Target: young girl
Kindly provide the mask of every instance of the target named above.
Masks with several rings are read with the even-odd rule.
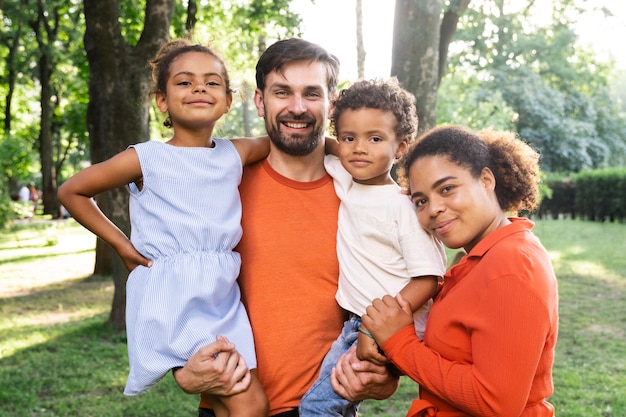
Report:
[[[324,359],[319,378],[303,398],[300,405],[300,416],[355,416],[359,405],[336,394],[331,385],[330,376],[337,359],[356,344],[358,358],[382,365],[389,363],[359,318],[374,299],[387,294],[395,295],[400,293],[410,301],[417,331],[423,333],[431,298],[436,290],[438,278],[445,272],[445,253],[441,244],[419,226],[414,209],[410,201],[393,179],[390,172],[395,161],[405,153],[416,132],[417,124],[413,95],[400,87],[396,79],[360,81],[342,91],[334,102],[331,123],[337,138],[337,144],[327,141],[329,151],[339,156],[327,155],[325,163],[327,172],[333,177],[336,191],[341,201],[338,220],[337,249],[340,271],[338,289],[336,296],[339,305],[350,313],[341,333]]]
[[[423,342],[415,334],[409,309],[401,298],[383,297],[367,308],[363,320],[390,360],[420,385],[419,395],[408,416],[554,416],[554,407],[547,401],[553,392],[552,369],[558,330],[558,302],[557,281],[547,252],[532,232],[533,223],[527,219],[508,216],[522,209],[532,210],[537,203],[539,174],[538,153],[510,132],[485,131],[476,133],[458,126],[446,126],[432,130],[420,138],[406,159],[411,197],[417,209],[420,224],[436,236],[449,248],[463,248],[467,254],[459,263],[446,272],[442,288],[434,300]]]
[[[246,312],[240,301],[240,291],[236,282],[240,267],[240,255],[233,251],[242,234],[240,223],[241,209],[238,188],[243,165],[261,159],[269,152],[269,141],[265,139],[224,140],[211,137],[216,123],[229,110],[232,100],[228,74],[222,60],[209,48],[178,39],[163,46],[152,62],[156,104],[161,112],[169,114],[164,125],[173,128],[173,135],[168,142],[150,141],[136,144],[108,160],[85,169],[67,181],[59,190],[59,199],[74,218],[113,247],[117,252],[130,272],[127,285],[127,312],[126,316],[130,372],[124,393],[129,396],[143,393],[162,378],[170,369],[182,366],[195,351],[223,336],[233,342],[249,368],[256,368],[253,338]],[[250,388],[241,394],[213,399],[217,416],[263,416],[267,414],[267,398],[253,370]],[[130,241],[97,207],[92,197],[102,192],[128,184],[130,195],[130,217],[132,229]]]

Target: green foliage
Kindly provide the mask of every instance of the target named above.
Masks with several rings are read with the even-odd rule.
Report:
[[[489,127],[500,130],[515,130],[514,122],[515,114],[513,109],[505,100],[501,91],[489,88],[489,84],[480,81],[477,76],[466,76],[461,72],[452,71],[446,75],[438,91],[437,110],[437,124],[457,124],[464,125],[473,129],[481,129]]]
[[[601,170],[583,171],[568,176],[557,174],[552,174],[545,180],[553,194],[543,200],[538,210],[539,216],[549,216],[555,219],[563,215],[573,218],[595,221],[617,221],[622,222],[626,221],[626,168],[610,168]]]
[[[472,8],[462,17],[456,41],[451,45],[450,64],[453,74],[443,79],[439,94],[440,121],[455,120],[450,115],[459,114],[456,120],[467,121],[470,126],[477,124],[477,117],[483,117],[484,97],[496,123],[508,122],[518,134],[536,147],[542,153],[542,169],[551,172],[569,172],[623,165],[626,158],[626,116],[615,95],[609,91],[609,82],[614,70],[612,63],[600,63],[591,51],[578,45],[573,23],[580,14],[588,11],[585,2],[564,0],[553,3],[552,20],[542,26],[533,19],[534,4],[527,5],[486,1],[472,2]],[[476,91],[484,91],[475,98],[464,99]],[[491,124],[488,115],[483,124]],[[451,82],[460,86],[449,87]],[[452,106],[459,101],[456,109]]]
[[[574,177],[575,197],[575,206],[579,215],[584,219],[601,221],[608,220],[626,221],[626,168],[612,168],[601,170],[580,172]]]

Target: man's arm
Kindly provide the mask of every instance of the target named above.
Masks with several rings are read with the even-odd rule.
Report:
[[[356,349],[353,347],[345,354],[340,357],[331,375],[331,384],[333,388],[338,394],[351,401],[361,401],[367,399],[374,399],[381,400],[389,398],[397,389],[399,384],[399,377],[391,374],[385,366],[377,365],[367,361],[360,361],[356,355]]]

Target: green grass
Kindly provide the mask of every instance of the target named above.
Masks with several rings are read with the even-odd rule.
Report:
[[[122,393],[128,370],[125,336],[106,325],[114,286],[108,278],[92,277],[95,237],[71,221],[20,224],[0,233],[0,415],[8,417],[57,416],[196,416],[197,398],[183,393],[169,375],[146,394],[138,397],[125,397]],[[560,416],[626,416],[626,256],[622,253],[626,247],[626,225],[584,222],[569,220],[537,220],[536,232],[550,252],[559,280],[560,308],[560,332],[554,371],[555,393],[551,400]],[[365,401],[360,416],[403,416],[417,392],[416,383],[404,377],[399,391],[386,401]]]

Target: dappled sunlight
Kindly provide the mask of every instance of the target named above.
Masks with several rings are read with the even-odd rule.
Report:
[[[94,255],[92,251],[87,253],[77,254],[63,255],[52,257],[44,257],[39,261],[30,263],[27,270],[21,263],[9,263],[0,265],[0,284],[0,298],[4,298],[27,294],[33,292],[50,285],[67,281],[83,279],[92,275],[94,266]]]
[[[603,263],[595,262],[586,259],[576,260],[571,258],[583,253],[584,249],[579,246],[572,246],[563,251],[550,251],[549,254],[558,277],[559,273],[572,273],[597,279],[600,281],[626,286],[626,275],[616,273],[604,267]]]
[[[76,322],[87,319],[106,312],[111,308],[107,305],[92,307],[86,307],[82,309],[65,311],[60,305],[58,311],[39,312],[35,314],[21,315],[12,315],[10,321],[0,323],[0,331],[9,330],[13,333],[21,333],[24,337],[13,338],[8,342],[1,344],[0,354],[0,358],[5,358],[11,356],[20,351],[36,345],[46,343],[58,336],[52,332],[44,332],[32,331],[32,329],[40,327],[52,327],[56,325],[72,322]]]

